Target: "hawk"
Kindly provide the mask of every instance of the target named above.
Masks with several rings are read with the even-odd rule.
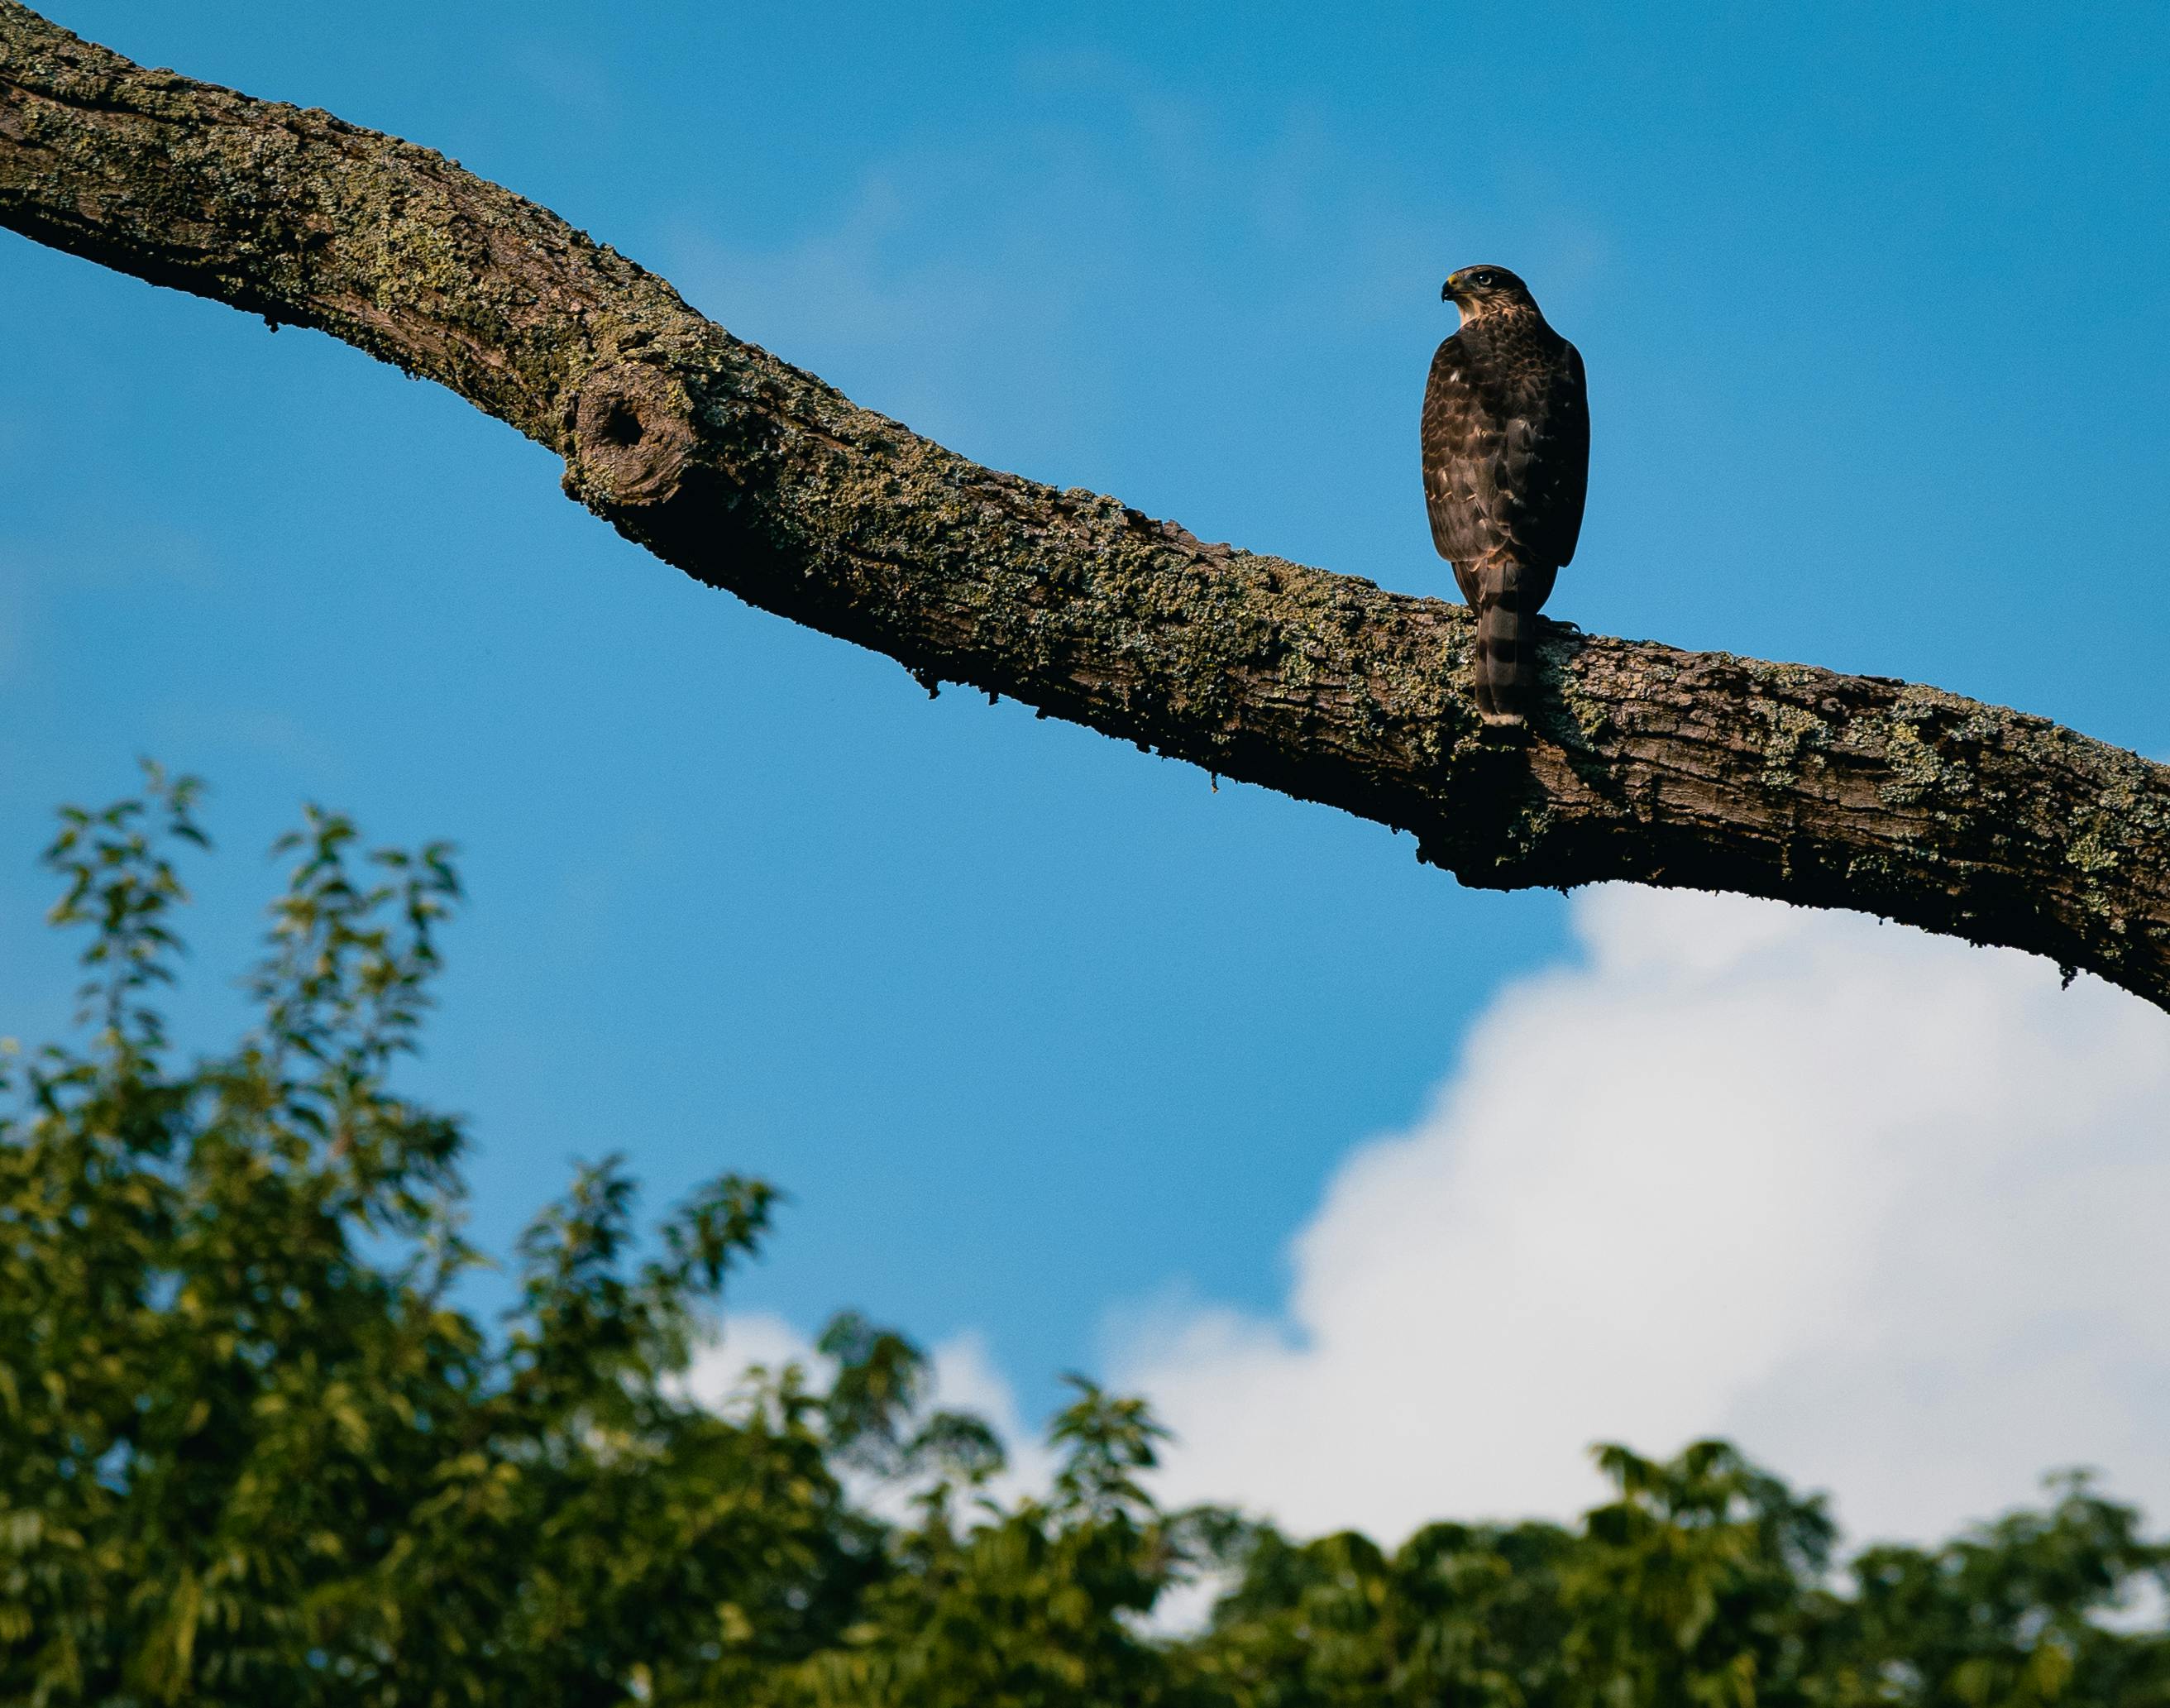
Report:
[[[1522,280],[1502,266],[1478,265],[1451,274],[1441,292],[1462,313],[1461,329],[1440,344],[1431,364],[1420,423],[1424,486],[1433,540],[1477,616],[1473,683],[1478,707],[1488,725],[1522,725],[1534,679],[1537,614],[1576,547],[1585,500],[1590,434],[1584,366],[1578,351],[1549,326]]]

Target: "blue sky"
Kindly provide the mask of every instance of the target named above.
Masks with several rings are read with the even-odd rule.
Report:
[[[1414,421],[1446,270],[1482,259],[1515,265],[1589,362],[1597,443],[1585,543],[1550,608],[1590,629],[1913,677],[2048,715],[2144,752],[2170,751],[2158,657],[2170,593],[2156,565],[2170,518],[2167,16],[2157,8],[1714,7],[1209,8],[354,4],[338,9],[51,0],[51,16],[134,57],[410,136],[549,206],[670,277],[711,316],[972,457],[1061,485],[1093,486],[1197,531],[1411,589],[1451,592],[1421,520]],[[211,1036],[269,876],[257,854],[306,797],[345,806],[382,838],[456,838],[472,888],[421,1088],[473,1116],[478,1233],[500,1245],[580,1155],[624,1149],[656,1203],[725,1166],[762,1172],[792,1193],[772,1253],[737,1298],[802,1328],[854,1304],[935,1341],[973,1332],[1034,1413],[1063,1367],[1112,1368],[1110,1326],[1195,1302],[1279,1321],[1323,1194],[1365,1140],[1419,1127],[1470,1074],[1512,993],[1600,952],[1558,897],[1463,892],[1388,834],[954,692],[932,703],[895,666],[747,609],[642,556],[559,495],[552,459],[458,402],[311,334],[260,324],[0,235],[0,1031],[37,1037],[62,1020],[67,982],[32,859],[53,802],[118,793],[140,752],[211,778],[222,857],[203,869],[192,1023]]]

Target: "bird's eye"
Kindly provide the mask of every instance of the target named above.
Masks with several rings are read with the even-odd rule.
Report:
[[[1497,275],[1489,270],[1478,272],[1473,277],[1472,282],[1481,287],[1490,287],[1497,282]]]

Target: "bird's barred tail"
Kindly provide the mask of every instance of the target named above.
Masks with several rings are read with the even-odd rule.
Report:
[[[1542,600],[1532,570],[1510,559],[1498,557],[1480,566],[1473,683],[1479,710],[1489,721],[1520,723],[1525,719],[1534,690],[1537,607]]]

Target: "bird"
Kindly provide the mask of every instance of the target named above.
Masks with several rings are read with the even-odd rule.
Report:
[[[1525,729],[1534,684],[1537,616],[1578,543],[1586,497],[1590,430],[1585,368],[1578,350],[1548,324],[1525,281],[1504,266],[1479,264],[1451,273],[1440,294],[1461,312],[1460,328],[1440,345],[1430,366],[1421,418],[1422,468],[1432,539],[1477,617],[1472,686],[1485,725]]]

